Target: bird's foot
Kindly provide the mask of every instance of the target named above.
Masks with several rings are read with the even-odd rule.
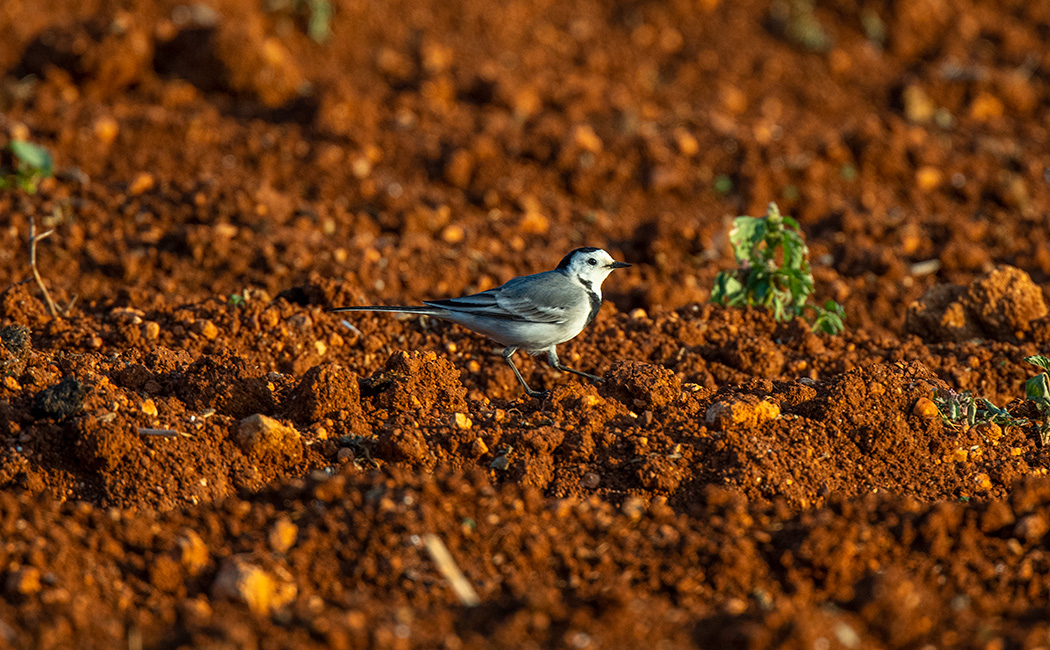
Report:
[[[550,395],[550,390],[543,390],[539,391],[533,390],[526,390],[527,395],[534,398],[539,399],[547,399]]]

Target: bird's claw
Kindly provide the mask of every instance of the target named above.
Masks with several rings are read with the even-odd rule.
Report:
[[[550,395],[550,390],[545,390],[539,391],[531,390],[527,392],[528,396],[538,399],[547,399]]]

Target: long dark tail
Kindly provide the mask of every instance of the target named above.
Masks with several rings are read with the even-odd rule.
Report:
[[[436,316],[440,316],[448,312],[447,310],[424,306],[347,306],[329,309],[330,312],[374,312],[397,313],[404,313]]]

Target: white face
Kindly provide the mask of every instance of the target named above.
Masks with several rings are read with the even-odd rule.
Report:
[[[599,249],[593,250],[580,250],[573,253],[567,269],[570,274],[578,277],[592,287],[595,292],[599,291],[601,284],[614,269],[626,267],[631,265],[615,261],[606,251]]]

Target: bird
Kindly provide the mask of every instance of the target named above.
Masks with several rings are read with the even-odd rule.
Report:
[[[423,301],[423,306],[347,306],[331,308],[330,312],[377,312],[418,314],[450,321],[487,337],[505,347],[502,356],[529,397],[542,399],[549,395],[549,391],[534,390],[528,384],[513,361],[513,356],[519,349],[533,355],[546,354],[547,362],[552,368],[601,382],[602,378],[564,365],[558,358],[556,346],[574,338],[593,320],[602,304],[601,285],[613,270],[630,267],[628,263],[616,261],[603,249],[583,246],[569,252],[553,270],[514,278],[502,285],[485,291],[456,298]]]

